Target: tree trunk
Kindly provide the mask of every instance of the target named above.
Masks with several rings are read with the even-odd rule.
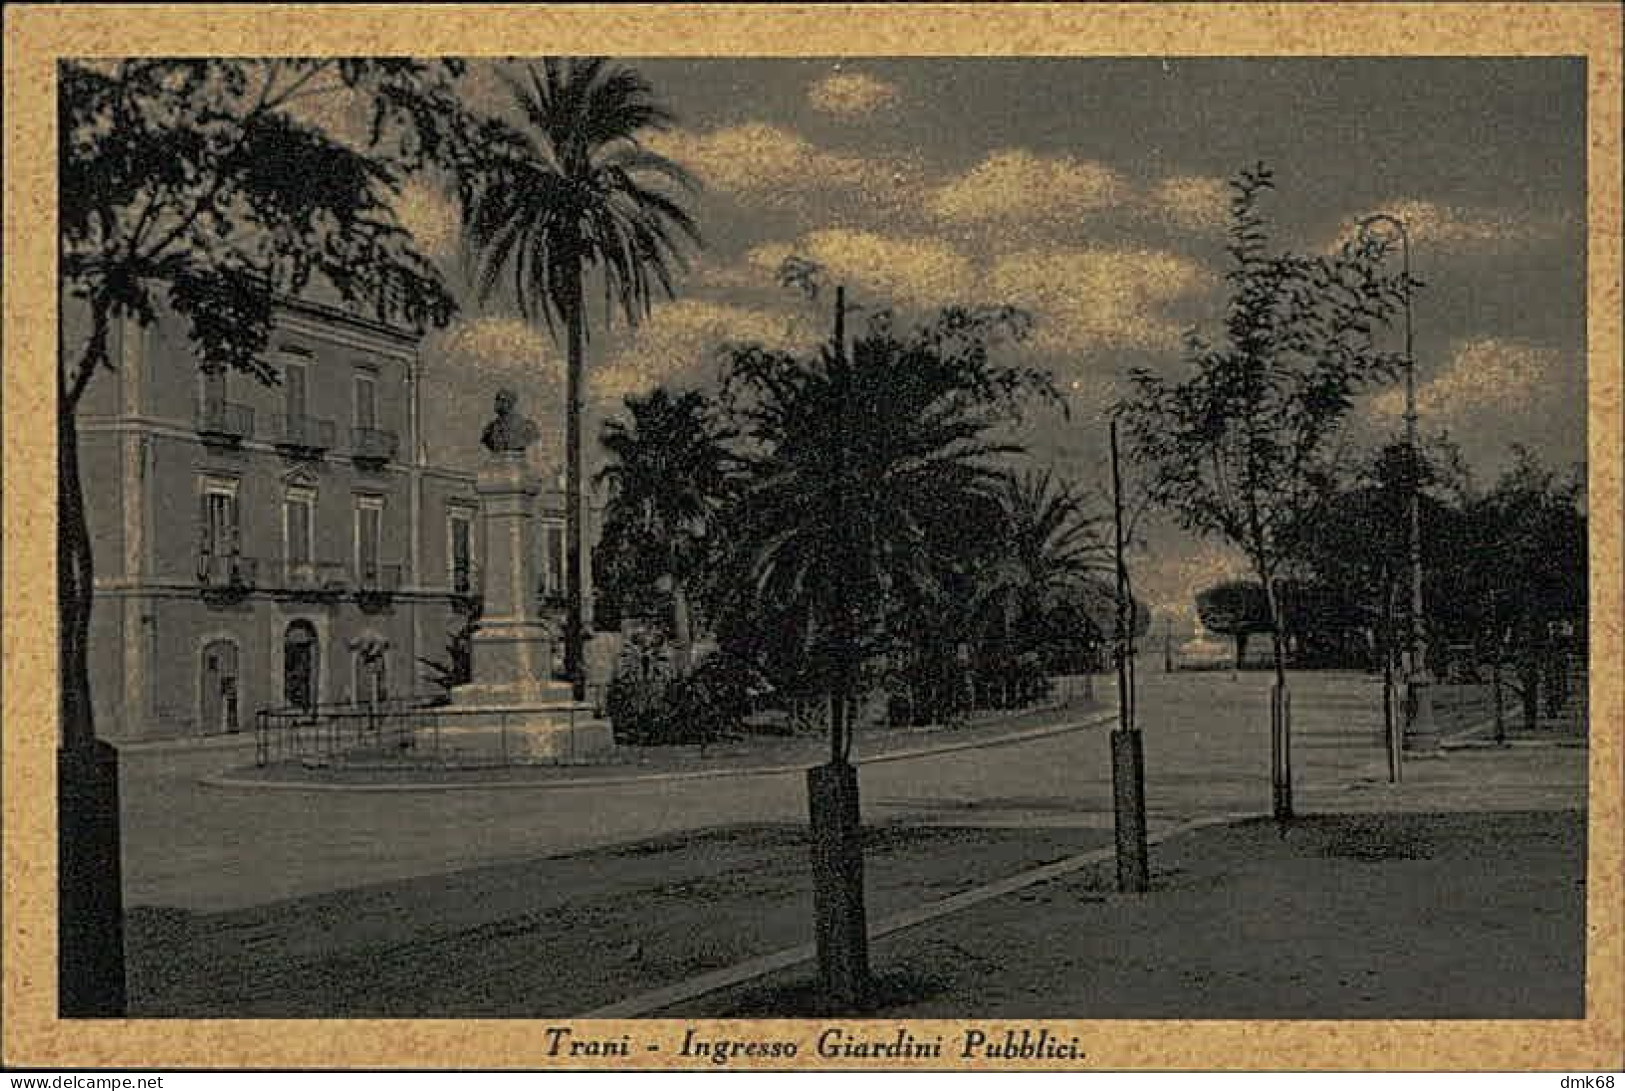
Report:
[[[672,589],[672,615],[675,668],[677,675],[682,676],[688,673],[692,664],[692,637],[690,608],[685,581],[673,576]]]
[[[88,750],[94,743],[95,729],[88,668],[89,629],[93,598],[93,560],[79,471],[75,408],[63,405],[58,411],[58,584],[61,745],[66,750]]]
[[[1284,822],[1293,818],[1291,758],[1290,749],[1290,697],[1285,674],[1285,639],[1282,613],[1272,575],[1263,574],[1263,582],[1272,626],[1271,633],[1275,680],[1271,700],[1272,767],[1272,810],[1277,821]]]
[[[566,479],[565,535],[566,539],[566,596],[565,670],[571,684],[573,699],[578,702],[585,700],[586,692],[583,648],[585,632],[583,589],[584,522],[582,508],[583,465],[581,440],[584,354],[583,305],[580,264],[573,267],[571,283],[566,286],[567,302]]]
[[[58,515],[59,711],[61,723],[57,765],[58,888],[57,915],[58,1010],[62,1018],[123,1017],[126,1009],[117,750],[96,738],[88,666],[89,627],[93,602],[93,559],[79,471],[75,400],[63,384],[60,360],[58,372]]]
[[[1523,715],[1523,726],[1525,731],[1533,732],[1537,727],[1539,708],[1538,700],[1539,690],[1539,662],[1538,653],[1533,647],[1526,647],[1523,652],[1519,670]]]
[[[814,889],[815,939],[822,997],[832,1013],[853,1013],[866,1008],[871,992],[863,882],[863,864],[857,771],[844,755],[844,742],[851,729],[849,701],[845,693],[835,693],[830,700],[832,761],[807,771]]]

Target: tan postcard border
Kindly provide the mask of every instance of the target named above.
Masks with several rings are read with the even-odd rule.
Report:
[[[538,1068],[593,1065],[548,1055],[545,1029],[571,1020],[60,1021],[56,1019],[54,774],[56,650],[52,397],[55,344],[55,59],[62,56],[327,54],[494,55],[601,53],[627,56],[1128,55],[1567,55],[1587,58],[1589,149],[1589,421],[1593,655],[1586,1019],[1512,1022],[920,1021],[904,1024],[919,1037],[954,1037],[965,1027],[1045,1026],[1064,1039],[1076,1036],[1087,1058],[1070,1066],[1109,1069],[1614,1069],[1625,1055],[1622,937],[1621,678],[1621,10],[1618,4],[1415,4],[663,6],[11,6],[5,11],[4,412],[3,848],[4,972],[1,1058],[7,1065],[140,1068],[271,1067]],[[598,1062],[596,1067],[679,1067],[674,1047],[688,1026],[710,1036],[782,1037],[801,1043],[802,1059],[784,1064],[744,1061],[730,1067],[809,1067],[810,1042],[824,1025],[862,1028],[861,1020],[721,1022],[659,1020],[592,1023],[593,1035],[660,1043],[662,1052]],[[936,1066],[991,1068],[947,1058]]]

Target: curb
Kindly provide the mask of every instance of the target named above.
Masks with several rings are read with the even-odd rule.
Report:
[[[807,943],[765,955],[668,986],[645,992],[584,1013],[580,1019],[611,1019],[645,1017],[679,1003],[713,993],[816,958],[816,945]],[[870,941],[922,924],[1114,858],[1115,845],[1076,855],[886,917],[869,925],[868,934]],[[1148,845],[1157,844],[1188,832],[1263,817],[1252,813],[1230,813],[1195,819],[1147,836]]]
[[[449,783],[419,782],[376,784],[343,784],[269,780],[213,774],[200,778],[199,783],[208,788],[230,790],[310,791],[317,792],[421,792],[515,790],[552,790],[608,787],[736,777],[784,775],[803,772],[810,766],[805,762],[791,764],[621,775],[575,779]],[[1099,726],[1116,719],[1117,709],[1107,709],[1083,719],[1023,729],[978,740],[960,740],[860,758],[853,763],[859,766],[914,759],[965,750],[1011,745]]]

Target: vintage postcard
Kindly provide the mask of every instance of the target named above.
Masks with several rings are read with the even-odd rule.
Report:
[[[968,5],[11,7],[6,11],[4,1063],[19,1067],[928,1070],[1615,1068],[1621,1057],[1620,10],[1616,4]]]

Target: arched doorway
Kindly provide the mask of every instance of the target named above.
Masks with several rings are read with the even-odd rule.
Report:
[[[284,637],[284,663],[283,692],[285,705],[313,710],[317,701],[319,650],[317,632],[308,621],[300,619],[288,624]]]
[[[209,643],[202,649],[199,725],[202,734],[230,733],[240,730],[239,691],[239,659],[237,646],[234,641],[222,638]]]

